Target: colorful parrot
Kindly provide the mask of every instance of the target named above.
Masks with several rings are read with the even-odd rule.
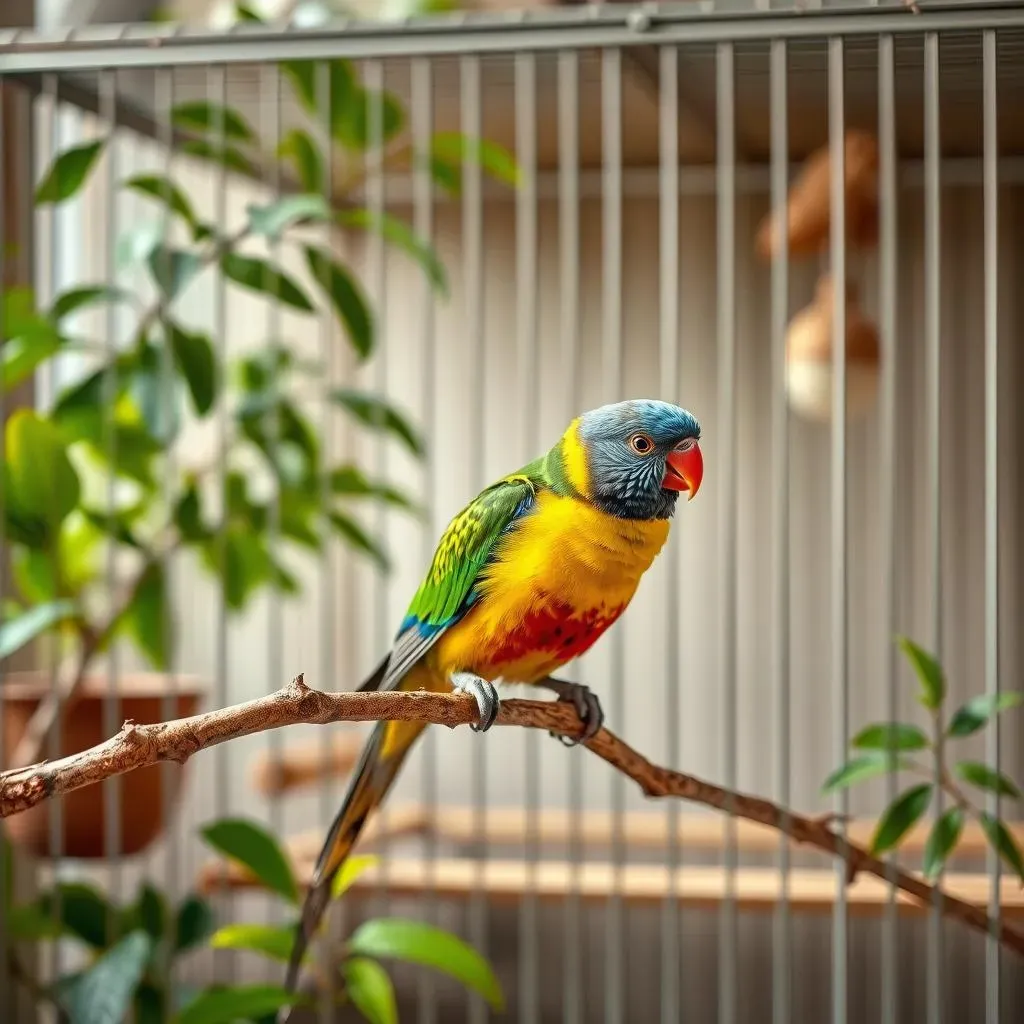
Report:
[[[557,443],[543,456],[486,488],[453,518],[440,539],[427,574],[413,598],[390,651],[359,690],[462,690],[474,696],[479,709],[478,732],[491,728],[500,704],[494,681],[537,685],[572,703],[585,724],[582,740],[592,738],[602,726],[603,714],[598,698],[585,686],[554,679],[551,674],[587,650],[623,612],[667,538],[679,491],[695,497],[704,474],[699,422],[684,409],[658,400],[632,400],[597,408],[574,419]],[[304,906],[286,977],[287,990],[294,989],[306,949],[327,906],[334,877],[349,854],[369,814],[381,803],[424,724],[412,722],[379,722],[372,733],[321,852]]]

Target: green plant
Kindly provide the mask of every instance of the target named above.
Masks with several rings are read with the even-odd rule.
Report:
[[[960,840],[965,822],[970,818],[977,820],[993,850],[1024,883],[1024,856],[1002,818],[981,807],[967,786],[998,797],[1020,799],[1022,795],[1016,783],[996,767],[972,760],[950,761],[950,745],[979,731],[996,716],[1023,703],[1024,695],[1016,691],[974,697],[955,710],[947,720],[944,709],[947,692],[945,672],[935,657],[913,641],[903,636],[896,638],[919,683],[917,699],[932,720],[931,737],[916,724],[903,722],[876,723],[863,728],[850,742],[857,754],[828,776],[822,791],[829,794],[854,784],[899,770],[929,780],[915,783],[898,794],[880,816],[869,848],[875,856],[897,848],[912,827],[923,818],[939,792],[952,802],[933,822],[923,854],[923,873],[930,881],[937,878]],[[931,755],[930,767],[910,754]]]
[[[513,185],[518,174],[513,158],[498,145],[449,133],[436,134],[421,154],[405,139],[406,113],[391,92],[366,90],[349,60],[282,62],[281,75],[311,123],[287,132],[271,159],[298,181],[299,192],[248,209],[241,224],[210,224],[182,185],[159,173],[134,174],[116,186],[153,202],[158,222],[136,224],[116,242],[118,268],[142,271],[154,300],[108,283],[76,285],[42,309],[29,288],[7,290],[2,311],[2,387],[7,394],[65,353],[81,350],[96,360],[84,379],[59,389],[47,410],[16,409],[6,425],[0,496],[16,589],[0,611],[0,659],[47,634],[72,663],[65,697],[81,682],[93,657],[117,638],[128,637],[155,669],[166,667],[174,639],[165,568],[169,554],[188,548],[219,583],[229,612],[242,611],[265,587],[296,595],[301,585],[286,563],[289,551],[319,552],[330,533],[386,569],[387,554],[357,518],[357,504],[371,499],[415,513],[411,497],[349,462],[327,463],[318,427],[304,410],[304,398],[322,385],[324,366],[298,358],[278,336],[228,366],[221,365],[210,333],[180,318],[182,299],[204,274],[219,268],[227,287],[251,292],[293,314],[310,315],[322,309],[336,317],[358,361],[370,357],[377,343],[375,317],[357,276],[305,230],[317,225],[377,234],[417,262],[437,292],[446,293],[446,272],[436,253],[401,219],[354,205],[347,198],[365,179],[365,156],[379,118],[385,165],[427,165],[440,188],[459,190],[463,164],[479,160],[482,171]],[[185,154],[247,174],[267,161],[267,146],[240,110],[199,101],[181,103],[171,111]],[[402,411],[370,392],[336,387],[325,396],[340,414],[423,457],[423,441]],[[108,146],[106,136],[58,153],[35,192],[39,207],[63,203],[80,192]],[[102,305],[110,313],[128,311],[133,325],[124,343],[76,336],[71,317]],[[187,410],[198,423],[227,424],[222,464],[219,456],[189,463],[187,446],[177,447]],[[330,94],[330,144],[337,163],[355,167],[346,188],[328,188],[326,156],[314,130],[321,86]],[[274,254],[286,246],[301,256],[306,279],[287,273]],[[105,581],[111,564],[124,573],[113,599]],[[269,257],[244,251],[252,240],[268,245]],[[260,20],[240,3],[239,19]]]

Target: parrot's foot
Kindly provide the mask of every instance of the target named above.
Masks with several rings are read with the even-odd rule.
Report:
[[[593,739],[603,726],[604,712],[597,696],[587,685],[559,680],[549,677],[537,685],[556,693],[558,701],[572,703],[579,717],[586,727],[579,740],[556,733],[549,734],[559,739],[565,745],[571,747]]]
[[[455,690],[469,693],[477,701],[479,712],[479,724],[469,724],[474,731],[486,732],[493,724],[497,716],[500,705],[500,699],[496,689],[492,683],[476,675],[466,672],[456,672],[451,675],[451,682]]]

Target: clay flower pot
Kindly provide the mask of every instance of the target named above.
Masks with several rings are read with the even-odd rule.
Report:
[[[804,257],[817,253],[829,246],[831,213],[830,198],[831,156],[827,143],[809,157],[789,192],[786,224],[790,257]],[[865,248],[876,244],[878,228],[878,146],[875,137],[866,131],[851,129],[845,133],[844,157],[845,231],[847,247]],[[756,240],[756,250],[763,259],[769,259],[777,253],[780,243],[780,226],[770,212],[761,223]]]
[[[167,826],[167,813],[177,800],[186,766],[172,764],[151,766],[120,776],[118,795],[120,807],[120,854],[129,855],[141,852],[159,836]],[[174,690],[174,718],[197,714],[203,689],[196,678],[143,673],[122,675],[117,679],[120,701],[116,728],[127,718],[141,724],[160,722],[167,718],[163,696]],[[63,838],[60,855],[71,858],[93,859],[105,856],[105,785],[82,787],[62,797]],[[103,705],[108,696],[109,678],[99,673],[87,677],[78,693],[63,709],[59,754],[66,757],[110,738],[104,727]],[[48,672],[12,672],[0,683],[0,698],[3,702],[3,737],[5,751],[13,751],[39,701],[48,693],[52,682]],[[50,801],[44,801],[41,805],[6,819],[5,828],[10,839],[37,857],[50,857]]]
[[[830,421],[833,412],[832,327],[834,287],[831,275],[826,274],[819,278],[814,301],[791,320],[787,334],[786,359],[786,387],[791,408],[803,417],[821,422]],[[848,418],[855,418],[870,408],[877,392],[879,369],[879,340],[876,328],[865,318],[858,305],[856,289],[850,282],[846,285],[846,398]]]

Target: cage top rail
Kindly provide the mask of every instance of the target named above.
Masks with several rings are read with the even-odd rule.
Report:
[[[103,25],[45,34],[16,30],[0,33],[0,74],[212,64],[271,62],[286,59],[377,58],[625,46],[658,43],[692,44],[772,39],[893,34],[1024,27],[1024,6],[1012,0],[927,0],[916,13],[901,0],[826,0],[822,7],[805,8],[790,0],[784,8],[755,7],[755,0],[692,0],[673,4],[606,4],[522,11],[458,13],[389,21],[340,19],[318,26],[238,24],[225,31],[177,25]]]

